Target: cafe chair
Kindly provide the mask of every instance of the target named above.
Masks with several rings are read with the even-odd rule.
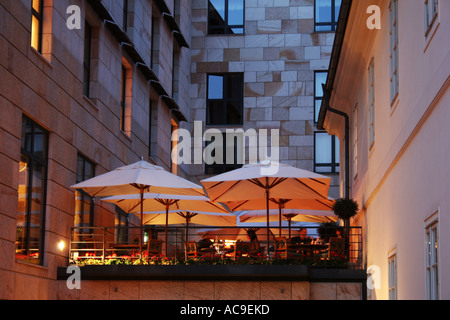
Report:
[[[286,237],[276,237],[275,239],[274,256],[275,258],[282,259],[287,259],[287,241]]]
[[[328,251],[328,258],[330,258],[336,255],[339,255],[344,254],[345,246],[345,242],[344,238],[331,237],[330,239]]]
[[[150,239],[147,244],[147,247],[148,257],[157,256],[161,255],[162,251],[162,245],[164,243],[160,240],[154,239]]]
[[[195,258],[198,256],[197,247],[197,243],[194,241],[188,241],[190,242],[185,242],[185,258],[187,259],[191,258]]]

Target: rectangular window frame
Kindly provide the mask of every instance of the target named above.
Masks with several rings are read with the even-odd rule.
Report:
[[[44,0],[32,0],[31,3],[31,14],[32,12],[31,19],[31,45],[35,50],[41,54],[42,54],[42,49],[43,27],[43,12],[44,6],[43,4]],[[39,1],[39,3],[38,8],[39,12],[34,9],[33,2],[35,1]],[[34,30],[33,23],[33,18],[35,18],[38,24],[37,29],[38,30]],[[34,33],[37,38],[37,49],[33,44],[33,37]]]
[[[425,18],[425,36],[429,36],[428,35],[433,28],[438,16],[439,1],[437,0],[425,0],[424,2]]]
[[[93,233],[93,228],[88,228],[94,226],[94,199],[87,193],[82,190],[77,190],[77,200],[80,206],[76,206],[77,209],[75,215],[79,215],[81,225],[79,230],[78,228],[78,233]],[[77,171],[76,184],[89,179],[95,176],[95,163],[80,153],[77,153]],[[89,203],[89,221],[84,221],[85,213],[84,206],[86,202]],[[88,162],[91,166],[91,172],[88,174],[86,174],[86,165]],[[80,170],[78,166],[80,164],[80,160],[82,165],[81,170],[82,174],[81,178],[78,174]],[[87,227],[86,229],[81,227]]]
[[[337,136],[331,136],[331,163],[317,163],[317,145],[318,147],[317,136],[319,134],[329,134],[325,131],[315,131],[314,134],[314,172],[322,174],[335,174],[340,172],[340,160],[338,155],[339,149],[339,141]],[[326,171],[318,170],[318,168],[322,168],[330,167],[331,169],[330,171]]]
[[[321,104],[317,105],[317,102],[322,102],[323,98],[323,95],[321,96],[318,95],[317,90],[317,84],[318,86],[317,79],[317,74],[326,74],[327,76],[325,79],[328,77],[328,70],[318,70],[314,71],[314,117],[314,123],[317,124],[318,120],[319,113],[321,106]]]
[[[25,241],[19,242],[19,230],[17,230],[16,236],[16,259],[40,265],[43,265],[44,261],[45,228],[46,214],[47,177],[48,173],[48,160],[49,138],[49,132],[32,120],[24,115],[22,118],[22,126],[21,159],[26,159],[27,162],[20,162],[26,164],[23,168],[19,166],[19,171],[21,172],[26,169],[30,172],[27,177],[25,198],[26,196],[25,221],[23,226],[18,225],[17,229],[21,228],[25,228]],[[33,202],[33,197],[35,185],[33,179],[34,178],[33,171],[37,165],[43,168],[40,187],[41,191],[40,196],[40,200],[39,234],[37,248],[37,253],[31,253],[36,248],[32,248],[31,241],[31,215],[32,213],[30,204]],[[36,155],[35,144],[35,135],[37,129],[41,131],[43,135],[42,139],[43,149],[42,157]],[[31,136],[24,137],[24,125],[31,125]],[[17,254],[21,252],[20,250],[24,250],[24,254],[18,256]],[[20,245],[23,249],[18,249]],[[26,141],[24,147],[24,138]],[[30,144],[26,144],[29,140]]]
[[[317,11],[317,6],[318,2],[314,0],[314,31],[317,32],[335,32],[337,28],[338,20],[339,16],[339,12],[336,12],[336,0],[330,0],[331,2],[331,21],[321,22],[317,22],[317,16],[318,18]],[[330,29],[331,30],[318,30],[318,27],[328,27],[329,25]]]
[[[356,180],[358,176],[358,104],[356,104],[353,110],[353,179]]]
[[[83,69],[84,72],[83,77],[83,95],[90,99],[91,70],[92,48],[92,27],[86,20],[85,25],[84,50]]]
[[[369,151],[373,149],[375,142],[375,73],[374,75],[375,69],[374,58],[372,58],[369,66],[368,73],[368,85],[369,91],[368,89],[369,101]]]
[[[397,300],[398,296],[397,275],[398,274],[397,269],[397,252],[395,248],[389,255],[388,258],[388,294],[389,300]]]
[[[425,254],[426,286],[426,295],[428,300],[440,300],[439,263],[439,224],[438,213],[436,213],[426,221],[425,230]]]
[[[390,93],[391,107],[393,107],[398,97],[399,93],[399,44],[398,27],[399,23],[398,16],[398,0],[391,0],[389,7],[390,15],[390,26],[389,30],[390,42]]]
[[[229,5],[229,0],[225,0],[225,20],[223,26],[211,26],[210,21],[209,15],[212,7],[211,1],[208,0],[207,17],[207,27],[208,35],[241,35],[245,34],[245,0],[243,0],[243,13],[242,11],[243,19],[243,25],[232,25],[228,24],[229,10],[228,3]],[[242,29],[242,32],[238,33],[233,32],[232,29]],[[222,32],[216,32],[218,31],[224,31]]]

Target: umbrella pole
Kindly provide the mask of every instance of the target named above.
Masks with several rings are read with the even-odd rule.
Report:
[[[279,237],[283,236],[282,235],[281,228],[282,221],[281,223],[281,217],[282,213],[281,215],[282,206],[280,201],[278,205],[279,205]]]
[[[144,189],[142,188],[140,188],[140,193],[141,201],[140,205],[141,209],[140,230],[140,236],[141,234],[140,241],[140,257],[142,260],[142,253],[143,235],[143,201]]]
[[[165,255],[167,258],[168,248],[168,216],[169,204],[166,204],[166,220],[165,237]]]
[[[269,225],[269,187],[270,186],[266,185],[266,204],[267,222],[267,256],[269,259],[269,247],[270,243],[269,232],[270,234]]]

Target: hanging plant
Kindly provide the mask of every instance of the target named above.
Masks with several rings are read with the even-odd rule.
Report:
[[[349,219],[357,214],[358,210],[359,210],[357,202],[352,199],[346,198],[341,198],[336,200],[333,206],[333,210],[336,216],[343,220],[345,220]]]

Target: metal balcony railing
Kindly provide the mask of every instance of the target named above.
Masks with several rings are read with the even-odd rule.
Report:
[[[94,263],[98,264],[121,260],[133,263],[139,260],[148,263],[153,263],[163,259],[185,263],[189,261],[200,261],[204,263],[219,260],[223,263],[247,263],[249,259],[255,262],[260,261],[276,263],[286,263],[307,264],[313,266],[329,266],[362,269],[362,233],[360,227],[335,228],[304,227],[301,233],[298,228],[276,227],[271,226],[269,230],[265,227],[258,226],[234,227],[208,227],[195,225],[186,230],[186,227],[169,226],[167,230],[163,227],[147,226],[143,229],[139,227],[73,227],[69,251],[69,262],[73,264]],[[143,241],[140,245],[141,230],[144,230]]]

